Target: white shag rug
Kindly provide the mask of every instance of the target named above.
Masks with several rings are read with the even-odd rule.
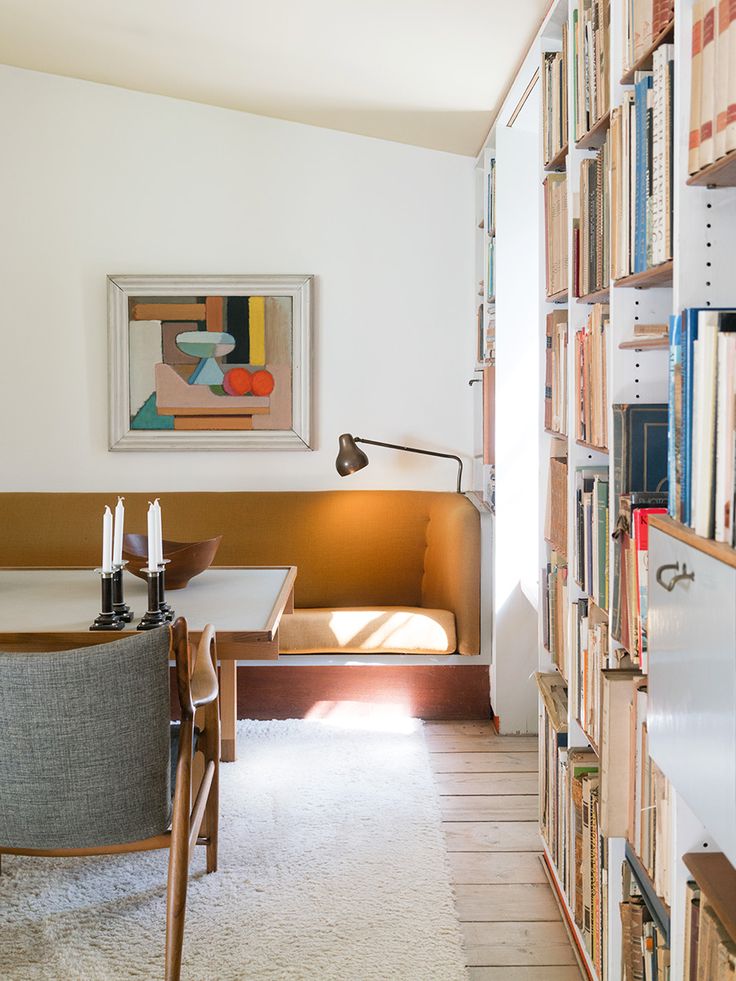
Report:
[[[204,849],[197,847],[189,883],[182,977],[190,981],[462,981],[467,977],[440,822],[439,805],[420,724],[409,723],[404,732],[341,728],[317,721],[245,722],[238,726],[239,762],[221,767],[221,816],[218,873],[204,874]],[[3,856],[0,880],[0,976],[6,981],[157,981],[163,977],[167,851],[146,854],[80,859],[52,859]]]

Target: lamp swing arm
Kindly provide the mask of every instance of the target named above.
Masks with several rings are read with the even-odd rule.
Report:
[[[425,455],[455,460],[458,465],[457,492],[462,493],[461,488],[463,469],[463,460],[457,455],[428,450],[380,441],[373,440],[357,436],[353,437],[355,443],[361,443],[372,445]]]

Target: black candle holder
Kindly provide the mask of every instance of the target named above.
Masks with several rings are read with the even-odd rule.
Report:
[[[148,587],[148,609],[137,626],[137,630],[150,630],[164,625],[168,622],[159,605],[160,583],[161,570],[158,568],[155,569],[145,568],[141,570],[146,574]]]
[[[94,631],[114,631],[123,630],[124,622],[115,612],[113,606],[113,572],[108,572],[98,568],[96,572],[100,575],[101,589],[101,611],[95,619],[89,630]]]
[[[168,622],[172,622],[175,616],[175,610],[165,601],[165,566],[172,560],[163,558],[159,568],[159,609],[164,615]]]
[[[129,606],[124,602],[123,587],[123,574],[124,568],[127,564],[127,560],[123,560],[122,562],[113,566],[112,595],[113,605],[113,609],[120,619],[126,623],[130,623],[133,619],[134,615]]]

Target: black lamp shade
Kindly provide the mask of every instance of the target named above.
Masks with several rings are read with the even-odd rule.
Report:
[[[339,438],[339,451],[336,460],[336,468],[338,473],[342,476],[347,476],[360,470],[367,466],[369,462],[368,458],[364,452],[357,447],[354,437],[350,434],[342,434]]]

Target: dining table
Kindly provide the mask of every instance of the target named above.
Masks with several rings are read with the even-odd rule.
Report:
[[[297,571],[295,566],[244,566],[240,567],[211,567],[190,581],[185,588],[166,592],[166,600],[176,615],[186,619],[192,644],[196,645],[203,627],[210,622],[215,627],[220,679],[221,733],[221,760],[228,762],[237,759],[237,661],[276,660],[279,655],[279,627],[282,617],[293,612],[294,585]],[[135,616],[122,630],[92,631],[90,627],[100,610],[100,577],[94,570],[86,568],[0,568],[0,651],[24,653],[66,650],[113,641],[134,632],[147,608],[147,583],[128,572],[124,573],[124,598]]]

